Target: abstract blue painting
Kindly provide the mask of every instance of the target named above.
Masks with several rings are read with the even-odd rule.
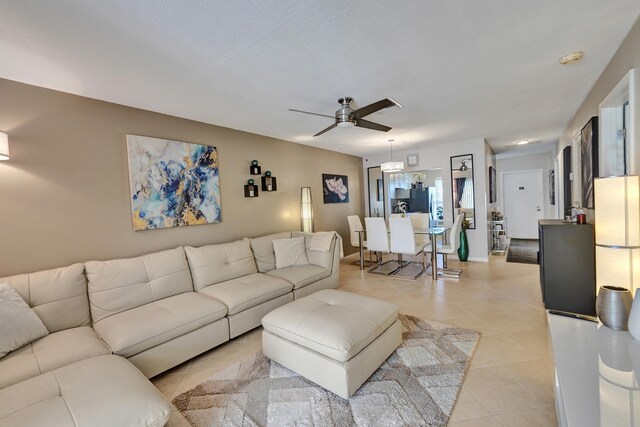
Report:
[[[127,135],[127,144],[132,211],[134,230],[145,230],[221,222],[221,212],[217,149],[211,146],[133,135]]]

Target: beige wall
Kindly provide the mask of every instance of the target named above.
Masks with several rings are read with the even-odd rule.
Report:
[[[349,254],[347,214],[363,214],[362,165],[361,158],[266,137],[90,99],[0,79],[0,128],[9,134],[12,159],[0,164],[0,276],[65,265],[79,261],[131,256],[182,245],[199,245],[286,230],[299,230],[299,195],[301,186],[312,186],[317,231],[336,230],[345,238],[345,250]],[[136,232],[132,228],[126,147],[126,133],[157,137],[216,146],[219,154],[222,213],[222,223]],[[255,158],[278,179],[278,191],[252,199],[243,197],[243,186],[249,178],[249,163]],[[322,198],[322,172],[349,175],[350,204],[324,204]]]

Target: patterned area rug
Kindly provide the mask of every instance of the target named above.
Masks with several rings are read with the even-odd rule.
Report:
[[[514,239],[510,239],[507,257],[506,261],[515,263],[538,264],[537,255],[539,247],[538,240],[528,239]]]
[[[259,353],[220,372],[194,388],[176,397],[172,402],[194,427],[230,425],[237,426],[353,426],[445,426],[451,414],[471,357],[479,338],[479,333],[436,322],[400,315],[405,331],[401,345],[350,399],[346,400],[328,391],[274,362]]]

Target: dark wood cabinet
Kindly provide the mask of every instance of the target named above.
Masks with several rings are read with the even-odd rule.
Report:
[[[595,316],[596,289],[595,280],[595,250],[593,225],[589,224],[580,225],[559,220],[539,220],[539,258],[541,291],[545,308]]]

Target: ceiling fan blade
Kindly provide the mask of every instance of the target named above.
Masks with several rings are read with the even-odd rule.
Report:
[[[400,107],[401,105],[395,101],[388,98],[383,99],[356,110],[351,113],[352,117],[357,119],[362,118],[375,112],[388,108],[396,106]]]
[[[289,111],[302,113],[306,114],[319,116],[326,117],[334,119],[336,118],[333,116],[322,114],[310,112],[294,109],[289,109]]]
[[[335,122],[334,124],[328,127],[314,135],[313,136],[315,137],[320,135],[336,127],[337,125]]]
[[[386,132],[390,130],[392,128],[387,126],[376,123],[362,119],[359,119],[355,121],[355,126],[380,131]]]

